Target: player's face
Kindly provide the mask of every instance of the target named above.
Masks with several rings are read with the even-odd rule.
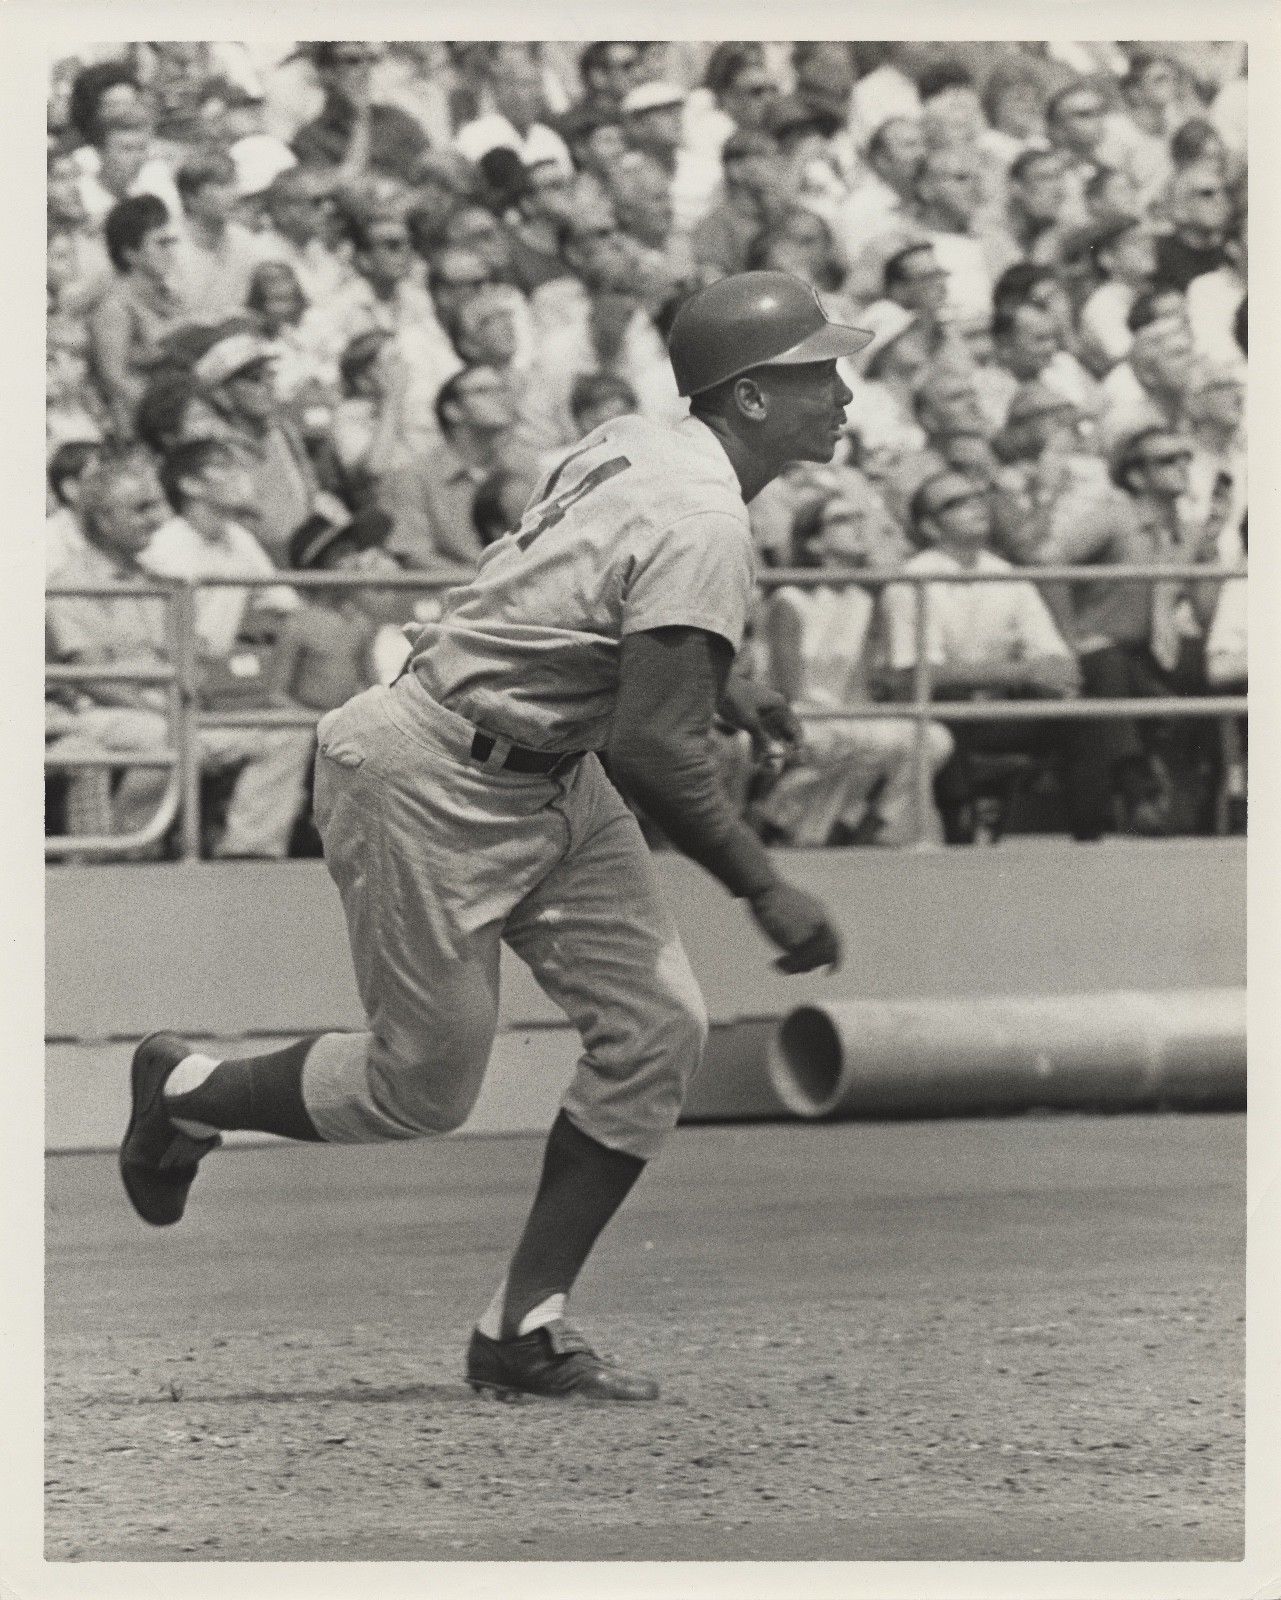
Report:
[[[845,425],[845,408],[854,396],[839,375],[835,359],[821,362],[761,369],[756,379],[768,406],[760,437],[761,446],[777,461],[803,460],[826,462],[832,459]]]

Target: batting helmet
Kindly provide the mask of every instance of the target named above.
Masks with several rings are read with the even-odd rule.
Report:
[[[669,330],[668,351],[681,396],[694,395],[757,367],[769,365],[797,365],[853,355],[872,340],[871,332],[828,321],[814,289],[796,276],[776,271],[753,271],[722,278],[697,292],[681,305]]]

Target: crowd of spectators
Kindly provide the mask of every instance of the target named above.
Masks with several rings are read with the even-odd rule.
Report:
[[[681,416],[663,334],[691,290],[740,269],[784,269],[812,283],[830,314],[875,335],[845,378],[854,395],[836,460],[789,470],[749,507],[762,567],[820,569],[822,582],[764,584],[747,656],[809,715],[807,747],[795,761],[752,765],[726,745],[750,819],[778,844],[904,843],[918,835],[966,843],[1041,813],[1079,839],[1244,826],[1243,723],[1141,718],[948,719],[954,703],[1240,692],[1246,683],[1244,581],[1040,580],[1043,566],[1246,561],[1246,47],[1230,43],[589,43],[320,42],[282,48],[184,42],[93,48],[57,63],[50,82],[48,151],[47,646],[51,662],[149,667],[174,659],[162,601],[58,596],[66,585],[283,574],[271,587],[200,590],[196,609],[201,694],[206,706],[327,708],[401,667],[406,623],[431,614],[440,582],[468,571],[572,444],[613,415]],[[279,856],[305,848],[310,735],[294,728],[204,729],[201,762],[223,781],[208,844],[221,855]],[[50,689],[46,740],[56,750],[156,750],[167,743],[163,688],[114,680]],[[156,804],[163,768],[85,769],[51,788],[53,830],[129,832]],[[912,698],[923,648],[940,711],[921,732],[908,716],[857,717],[869,702]],[[921,643],[913,588],[883,580],[892,569],[950,576],[1025,570],[1018,582],[932,585]],[[423,589],[289,585],[285,573],[422,574]],[[917,760],[933,773],[933,802],[920,817],[912,781]]]

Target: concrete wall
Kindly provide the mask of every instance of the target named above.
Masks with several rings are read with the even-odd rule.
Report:
[[[1239,986],[1245,983],[1245,845],[1237,839],[1084,845],[1013,841],[993,850],[790,852],[781,860],[792,879],[826,898],[840,922],[848,950],[844,970],[833,976],[786,980],[772,971],[766,944],[743,911],[707,875],[675,855],[659,857],[662,877],[715,1022],[776,1017],[807,998],[948,996]],[[51,1040],[132,1037],[176,1023],[206,1035],[266,1034],[361,1025],[338,898],[320,863],[301,861],[268,866],[247,863],[57,867],[46,875],[46,1034]],[[504,953],[504,1025],[562,1023],[522,965]]]
[[[790,878],[826,898],[843,928],[847,958],[840,974],[786,980],[772,971],[770,951],[743,911],[702,872],[676,856],[660,856],[659,869],[714,1021],[708,1059],[687,1100],[687,1120],[779,1115],[781,1106],[767,1076],[766,1051],[777,1020],[799,1004],[820,1000],[895,999],[1231,988],[1245,984],[1245,846],[1239,839],[1081,846],[1029,839],[986,849],[927,852],[788,852],[782,863]],[[46,1147],[53,1149],[110,1146],[123,1126],[129,1042],[158,1027],[175,1027],[201,1039],[250,1038],[362,1026],[337,896],[318,862],[225,864],[56,867],[46,875]],[[492,1068],[468,1130],[498,1134],[547,1126],[577,1058],[577,1039],[519,962],[504,953],[502,1018]]]

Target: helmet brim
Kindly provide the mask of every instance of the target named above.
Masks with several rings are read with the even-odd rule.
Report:
[[[778,366],[814,364],[837,358],[852,356],[863,350],[876,337],[873,332],[838,323],[827,322],[785,351],[767,358],[750,360],[697,389],[679,387],[682,395],[692,395],[753,371]]]
[[[757,365],[764,366],[809,364],[857,354],[874,340],[874,332],[828,321],[820,328],[783,353]]]

